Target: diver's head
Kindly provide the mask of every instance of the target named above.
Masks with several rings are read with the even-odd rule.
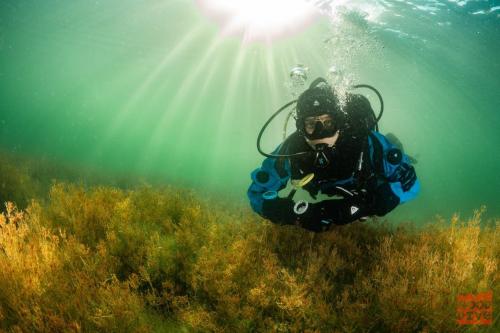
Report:
[[[323,80],[318,84],[310,87],[299,96],[297,103],[297,112],[296,123],[297,131],[306,138],[308,142],[322,141],[330,139],[338,136],[338,132],[344,122],[345,117],[340,107],[338,99],[331,87]]]

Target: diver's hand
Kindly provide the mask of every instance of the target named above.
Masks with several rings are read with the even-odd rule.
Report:
[[[395,181],[399,181],[401,183],[403,191],[408,191],[414,184],[416,180],[416,175],[414,167],[406,163],[402,163],[396,170],[393,176],[391,177],[390,181],[395,182]]]
[[[352,196],[348,198],[335,200],[331,199],[312,204],[310,204],[306,212],[299,216],[299,222],[302,227],[311,231],[318,232],[328,230],[333,225],[344,225],[366,217],[370,215],[370,201],[366,192],[360,192],[353,192]]]
[[[286,198],[278,198],[280,197],[270,200],[264,200],[262,210],[262,215],[274,223],[279,224],[294,224],[297,218],[294,212],[295,203],[292,199]]]
[[[335,224],[333,220],[326,215],[323,206],[323,201],[318,203],[309,204],[307,210],[303,214],[298,217],[298,225],[307,230],[315,232],[320,232],[328,230],[332,224]]]

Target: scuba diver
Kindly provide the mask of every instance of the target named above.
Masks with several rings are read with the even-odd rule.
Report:
[[[359,94],[347,93],[345,107],[341,107],[336,93],[324,78],[317,78],[298,98],[279,109],[266,123],[259,134],[257,142],[257,150],[266,157],[261,166],[251,173],[252,182],[247,192],[252,209],[258,214],[274,223],[282,225],[297,225],[311,231],[317,232],[326,231],[333,225],[343,225],[359,220],[365,220],[370,216],[383,216],[391,211],[397,206],[416,197],[420,188],[414,168],[406,154],[378,132],[378,123],[383,113],[383,101],[379,91],[368,85],[357,85],[353,88],[368,88],[374,90],[381,102],[380,112],[377,118],[367,98]],[[263,152],[260,147],[260,139],[268,124],[282,111],[295,104],[296,114],[295,119],[296,131],[289,136],[270,154]],[[325,199],[315,202],[292,199],[299,187],[307,191],[313,200]],[[278,195],[286,187],[289,180],[294,187],[287,195]]]

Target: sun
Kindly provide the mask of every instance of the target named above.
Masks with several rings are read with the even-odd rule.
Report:
[[[317,9],[310,0],[195,0],[203,12],[218,22],[224,35],[238,35],[242,37],[244,41],[254,41],[258,40],[269,41],[301,31],[313,22],[318,15]]]

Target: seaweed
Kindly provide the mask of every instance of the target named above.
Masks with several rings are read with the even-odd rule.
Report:
[[[394,226],[378,219],[335,228],[325,233],[315,234],[293,226],[277,226],[257,217],[249,210],[214,207],[191,191],[170,186],[139,186],[131,189],[55,181],[47,194],[29,198],[25,209],[18,209],[13,202],[8,202],[0,218],[0,332],[151,332],[155,331],[218,332],[464,332],[470,328],[456,323],[457,295],[491,290],[495,296],[500,293],[498,262],[500,257],[499,220],[487,226],[480,226],[482,207],[466,220],[454,216],[449,222],[439,218],[422,228],[409,224]],[[483,327],[484,332],[499,325],[497,319],[492,325]],[[22,178],[22,170],[8,176]],[[25,189],[12,198],[23,198]],[[499,308],[498,298],[493,303],[494,310]]]

